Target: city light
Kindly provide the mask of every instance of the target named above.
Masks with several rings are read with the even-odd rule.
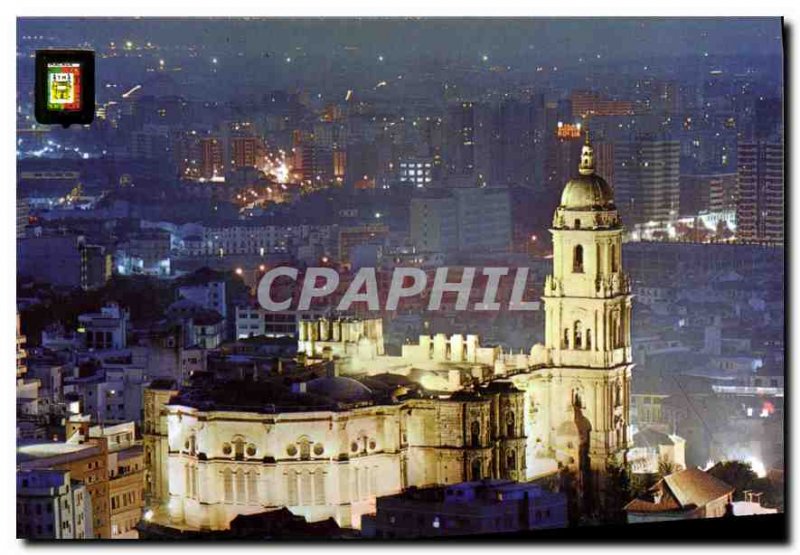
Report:
[[[785,416],[790,410],[786,379],[786,205],[784,23],[780,18],[608,18],[596,21],[561,18],[171,18],[85,18],[78,14],[64,18],[18,18],[16,39],[15,180],[16,354],[16,531],[24,539],[256,540],[465,537],[581,537],[597,529],[619,537],[685,536],[683,525],[727,541],[773,539],[768,519],[785,517]],[[88,64],[72,75],[38,63],[37,53],[58,48],[95,52],[94,121],[69,128],[41,123],[41,105],[68,110],[93,91]],[[748,530],[747,512],[765,517]]]

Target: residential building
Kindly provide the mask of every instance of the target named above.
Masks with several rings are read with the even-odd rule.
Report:
[[[16,317],[16,376],[18,379],[25,375],[27,371],[26,360],[26,353],[25,346],[27,341],[26,336],[21,333],[21,322],[19,312],[17,312]]]
[[[624,509],[629,523],[668,521],[702,518],[713,518],[725,516],[732,499],[735,488],[697,468],[688,468],[671,474],[663,478],[650,488],[645,496],[635,499],[627,504]]]
[[[784,240],[784,153],[782,143],[766,141],[743,141],[738,144],[738,196],[736,202],[737,240],[744,242],[755,242],[782,245]]]
[[[393,496],[379,497],[376,501],[376,514],[362,517],[362,536],[383,539],[401,539],[452,536],[467,536],[473,534],[501,534],[549,528],[567,527],[567,502],[565,494],[548,492],[541,485],[501,480],[484,480],[422,489],[412,488]]]
[[[679,141],[653,136],[641,136],[632,140],[616,142],[614,146],[614,190],[616,203],[621,215],[629,225],[653,221],[666,221],[677,217],[679,213],[680,191],[680,145]]]
[[[93,538],[93,530],[92,501],[86,486],[82,482],[71,479],[71,474],[69,470],[39,468],[17,471],[17,538],[31,540],[70,539],[79,540]]]
[[[633,435],[633,446],[629,453],[629,462],[631,466],[631,471],[635,474],[658,474],[662,468],[670,468],[674,470],[681,470],[686,468],[685,455],[685,440],[674,434],[665,434],[653,429],[647,428],[640,431]]]
[[[84,337],[84,344],[87,349],[100,350],[115,350],[124,349],[127,345],[127,337],[130,314],[128,310],[121,307],[115,303],[111,303],[101,308],[99,313],[82,314],[78,318],[79,326],[78,333]]]
[[[92,537],[100,539],[111,539],[110,506],[108,492],[107,450],[105,441],[101,439],[91,439],[85,442],[68,441],[64,442],[41,440],[19,441],[17,447],[17,465],[19,471],[49,469],[69,471],[70,480],[76,480],[84,483],[91,505],[92,520],[91,525]]]
[[[89,429],[89,438],[106,438],[108,447],[108,459],[107,463],[108,477],[108,492],[110,508],[111,539],[138,539],[137,525],[142,517],[145,498],[145,463],[142,443],[136,439],[135,422],[127,422],[110,426],[94,426]]]
[[[103,286],[110,276],[110,258],[103,247],[88,244],[85,237],[81,234],[68,232],[44,232],[39,228],[27,232],[25,237],[17,240],[18,273],[23,276],[35,277],[37,281],[51,284],[56,287],[77,288],[88,290]]]
[[[236,339],[261,336],[272,337],[292,337],[296,335],[299,318],[298,312],[293,311],[269,311],[257,306],[236,306]]]
[[[633,102],[622,100],[614,100],[605,98],[598,93],[590,91],[576,90],[571,93],[570,98],[573,115],[585,118],[593,116],[623,116],[633,114]]]
[[[501,187],[464,187],[428,191],[412,198],[410,208],[410,239],[420,253],[435,252],[474,251],[508,252],[511,248],[512,228],[510,195],[508,189]]]
[[[417,188],[431,187],[433,176],[433,157],[401,157],[397,163],[398,170],[397,175],[398,181],[402,184]]]
[[[224,280],[210,280],[197,283],[183,285],[178,288],[178,297],[186,299],[206,309],[215,311],[221,315],[223,319],[227,318],[226,287]]]

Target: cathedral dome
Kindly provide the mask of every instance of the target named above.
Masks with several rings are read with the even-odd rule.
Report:
[[[612,208],[614,203],[612,188],[604,179],[595,173],[593,150],[588,140],[582,149],[579,170],[579,176],[568,181],[563,190],[560,205],[563,208],[577,210],[589,210],[593,208]]]
[[[573,209],[590,209],[594,207],[608,207],[613,205],[613,192],[610,186],[603,178],[595,174],[589,175],[581,175],[568,181],[563,191],[560,204],[562,208]]]

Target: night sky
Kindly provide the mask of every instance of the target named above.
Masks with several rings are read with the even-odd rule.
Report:
[[[510,58],[535,53],[547,55],[553,62],[565,62],[589,53],[598,53],[621,60],[636,59],[649,56],[681,56],[706,51],[713,55],[757,54],[778,55],[782,47],[780,18],[608,19],[601,18],[547,19],[493,19],[489,18],[447,19],[251,19],[247,20],[205,19],[34,19],[18,19],[19,33],[40,33],[74,41],[103,41],[117,39],[122,35],[147,36],[149,40],[165,45],[171,45],[201,42],[208,47],[230,47],[252,54],[265,50],[282,51],[300,46],[312,54],[329,53],[331,48],[347,45],[365,48],[381,48],[399,58],[423,54],[454,55],[466,51],[483,51],[493,57]]]

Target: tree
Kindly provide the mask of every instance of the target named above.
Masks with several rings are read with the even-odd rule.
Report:
[[[631,477],[631,499],[644,496],[657,482],[660,479],[658,475],[653,473],[648,473],[646,474],[633,474]]]
[[[763,493],[762,504],[769,507],[776,508],[782,511],[784,507],[784,492],[782,483],[775,483],[767,478],[760,478],[752,469],[750,463],[742,461],[726,461],[715,464],[708,473],[736,488],[734,495],[734,500],[743,500],[745,490]]]
[[[604,508],[603,513],[603,520],[609,523],[623,523],[626,521],[625,514],[623,507],[631,500],[633,491],[629,470],[626,465],[614,462],[610,462],[607,467],[606,476]]]
[[[743,500],[743,491],[754,489],[759,477],[752,469],[750,463],[742,461],[723,461],[714,466],[707,472],[716,478],[736,488],[734,495],[734,500]]]
[[[659,458],[658,467],[658,474],[659,478],[663,478],[679,470],[679,466],[674,463],[674,462],[663,456]]]

